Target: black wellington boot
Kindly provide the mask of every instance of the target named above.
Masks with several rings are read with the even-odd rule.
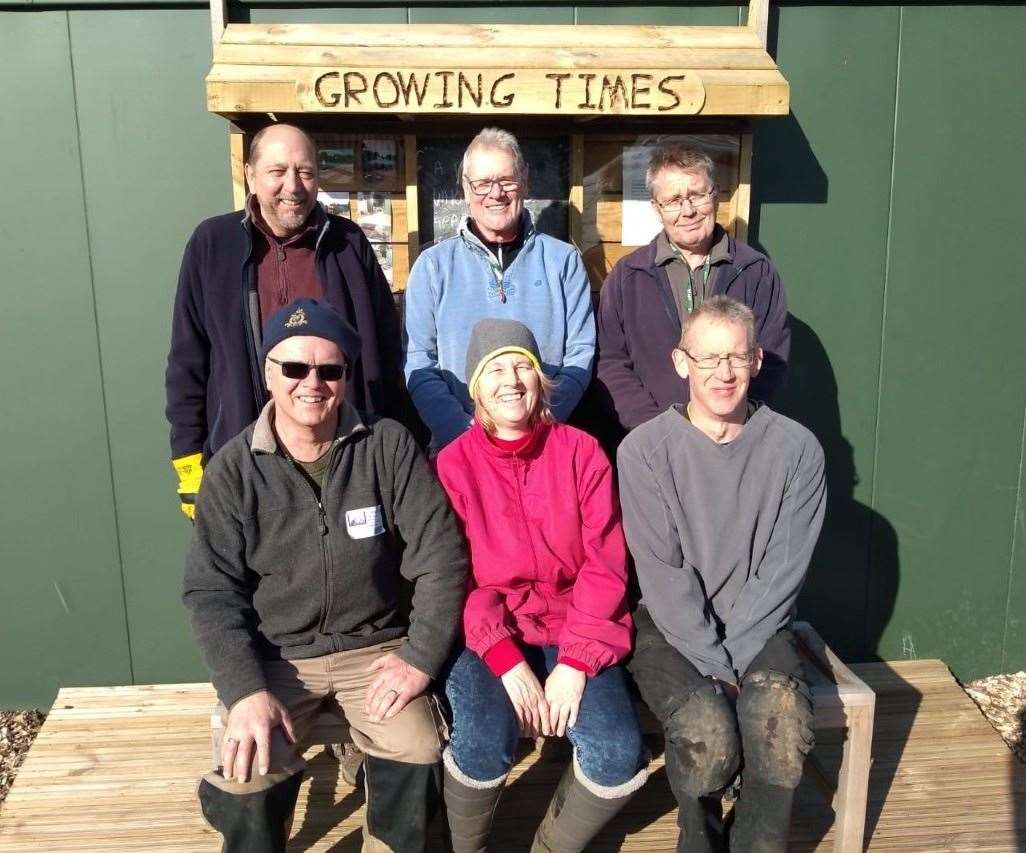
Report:
[[[285,853],[288,832],[303,775],[301,771],[263,789],[247,793],[231,793],[216,786],[205,778],[201,781],[198,793],[204,817],[223,837],[222,853]]]
[[[438,809],[441,787],[441,764],[414,764],[394,761],[366,755],[364,766],[367,805],[364,832],[364,850],[385,853],[418,853],[425,849],[428,826]]]

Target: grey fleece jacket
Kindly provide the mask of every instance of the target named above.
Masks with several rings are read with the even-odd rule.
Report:
[[[197,503],[196,523],[186,563],[183,597],[220,699],[228,706],[266,687],[261,660],[310,658],[408,636],[398,654],[409,663],[434,678],[446,659],[460,623],[468,564],[464,542],[448,500],[408,431],[389,419],[364,419],[348,404],[343,404],[320,503],[307,479],[277,450],[271,401],[255,423],[225,445],[207,465]]]
[[[737,683],[769,638],[789,624],[823,520],[826,491],[823,451],[809,430],[763,405],[754,412],[737,437],[729,444],[717,444],[686,419],[679,404],[632,431],[618,448],[618,472],[625,533],[640,582],[643,603],[667,641],[705,675]]]

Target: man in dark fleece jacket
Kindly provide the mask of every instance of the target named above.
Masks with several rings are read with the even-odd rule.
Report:
[[[346,399],[359,410],[372,414],[398,417],[402,408],[402,341],[393,297],[369,242],[354,222],[326,213],[317,202],[317,150],[312,140],[298,128],[277,123],[254,135],[245,172],[250,192],[244,210],[208,219],[198,226],[185,248],[174,306],[166,378],[166,413],[169,421],[172,463],[178,475],[182,511],[191,519],[204,465],[217,450],[254,420],[267,400],[259,361],[261,328],[273,312],[297,298],[306,297],[327,301],[358,331],[362,340],[361,358],[347,384]]]
[[[225,711],[219,769],[204,776],[199,793],[205,817],[224,837],[224,851],[283,851],[304,765],[299,746],[324,701],[338,701],[365,760],[367,803],[363,851],[422,851],[427,824],[438,798],[444,726],[428,688],[447,658],[462,612],[467,563],[464,544],[448,500],[408,431],[395,421],[364,416],[343,399],[360,351],[360,337],[340,315],[324,303],[303,298],[272,315],[263,334],[264,375],[271,397],[256,422],[226,444],[212,459],[205,476],[185,571],[184,600]]]
[[[626,537],[634,559],[642,597],[636,615],[636,649],[629,666],[645,700],[665,728],[667,777],[679,805],[680,851],[728,850],[719,794],[743,765],[743,782],[729,834],[729,850],[783,853],[787,846],[792,801],[812,739],[811,696],[790,626],[795,606],[823,520],[826,493],[823,452],[814,436],[799,424],[747,399],[749,383],[764,363],[750,308],[722,295],[706,301],[687,317],[679,347],[671,353],[676,372],[690,379],[691,402],[673,406],[627,435],[618,451],[620,490]]]
[[[714,162],[700,150],[672,146],[656,151],[645,174],[652,201],[664,228],[651,242],[622,259],[610,273],[602,287],[597,317],[598,354],[595,393],[622,429],[628,431],[658,415],[672,404],[689,401],[688,380],[674,371],[669,352],[677,345],[683,320],[707,299],[717,295],[729,295],[753,309],[758,342],[764,353],[762,370],[752,380],[750,396],[769,403],[784,379],[789,354],[790,336],[785,295],[778,273],[767,257],[727,234],[716,222],[717,194]]]

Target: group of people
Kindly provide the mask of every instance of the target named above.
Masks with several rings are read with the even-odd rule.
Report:
[[[200,804],[229,851],[283,851],[302,776],[303,738],[326,700],[339,703],[364,762],[364,851],[423,851],[429,822],[442,800],[454,853],[487,850],[491,821],[522,736],[567,737],[574,755],[533,838],[534,853],[580,851],[647,780],[648,755],[638,725],[632,681],[664,729],[666,774],[678,804],[679,850],[784,851],[792,801],[812,739],[812,699],[790,624],[826,506],[823,454],[813,434],[765,405],[786,372],[789,340],[784,292],[772,263],[718,226],[714,164],[699,150],[668,146],[654,154],[645,179],[664,227],[655,240],[619,261],[603,286],[596,318],[581,257],[574,247],[536,231],[524,206],[529,173],[515,137],[494,127],[480,131],[464,153],[460,172],[469,213],[456,235],[423,251],[411,271],[405,299],[405,345],[387,283],[360,228],[317,205],[317,149],[303,130],[277,123],[254,135],[245,171],[251,194],[244,210],[202,222],[187,245],[176,299],[166,382],[172,451],[183,511],[195,522],[185,570],[184,599],[221,703],[225,729],[218,767],[200,781]],[[613,467],[596,438],[567,422],[586,393],[594,393],[623,437]],[[431,436],[426,454],[403,424],[403,370],[410,399]],[[725,820],[721,795],[741,787]]]

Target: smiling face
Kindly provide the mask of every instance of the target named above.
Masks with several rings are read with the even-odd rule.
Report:
[[[706,254],[709,250],[716,221],[717,201],[715,187],[703,169],[685,170],[673,166],[660,171],[652,181],[652,199],[669,239],[683,250],[698,254]],[[665,212],[660,208],[681,201],[685,202],[679,211]],[[697,198],[703,199],[698,204],[691,203]]]
[[[509,351],[489,360],[481,372],[475,387],[475,402],[483,408],[494,424],[496,435],[501,438],[515,438],[530,431],[540,403],[540,379],[532,361],[521,353]]]
[[[699,316],[688,329],[684,344],[687,354],[681,349],[672,350],[674,365],[678,375],[689,380],[692,413],[695,418],[723,422],[743,422],[746,411],[747,392],[751,379],[758,374],[762,360],[762,350],[756,346],[752,363],[746,367],[731,367],[725,355],[742,355],[751,351],[746,328],[739,323]],[[694,360],[710,356],[723,356],[714,369],[699,369]]]
[[[328,440],[334,435],[337,422],[337,412],[346,391],[346,378],[331,382],[322,381],[312,368],[303,379],[289,379],[283,373],[281,366],[271,361],[270,357],[282,362],[299,362],[315,365],[347,363],[343,354],[335,343],[321,338],[309,336],[295,336],[284,339],[271,350],[265,363],[265,381],[275,405],[275,425],[279,433],[300,434],[320,440]]]
[[[307,137],[295,128],[288,126],[276,126],[268,129],[261,140],[255,158],[245,165],[247,184],[256,197],[264,220],[273,233],[279,237],[289,237],[301,231],[317,202],[317,163],[316,152]]]
[[[470,216],[482,237],[489,242],[510,242],[517,238],[525,190],[524,175],[517,175],[514,156],[504,149],[479,146],[471,151],[463,180],[464,193]],[[469,181],[491,180],[495,182],[485,196],[480,196],[471,191]],[[503,190],[498,181],[520,181],[520,186],[514,190]]]

